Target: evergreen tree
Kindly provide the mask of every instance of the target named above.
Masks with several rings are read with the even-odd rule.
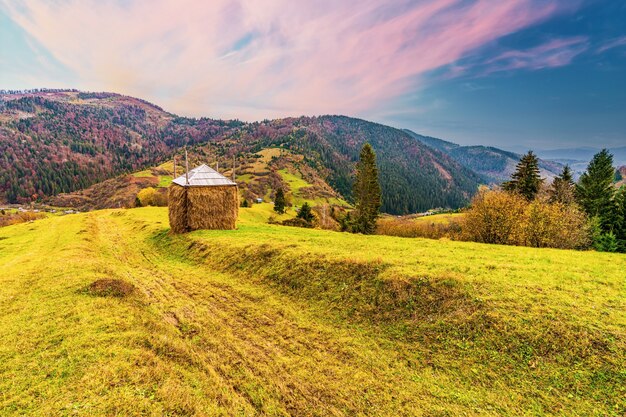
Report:
[[[549,191],[550,198],[550,202],[554,203],[556,202],[568,205],[575,201],[574,191],[575,189],[575,185],[572,172],[569,166],[565,165],[562,173],[553,180],[552,185]]]
[[[626,253],[626,186],[622,186],[615,196],[615,205],[616,209],[614,230],[617,242],[617,251],[624,253]]]
[[[502,188],[506,191],[519,193],[529,201],[533,200],[538,193],[544,180],[539,176],[539,161],[536,155],[531,150],[528,153],[522,156],[516,167],[516,171],[512,175],[511,180],[504,183]]]
[[[613,157],[608,150],[604,149],[595,155],[589,164],[587,170],[581,177],[576,187],[576,196],[579,203],[589,216],[598,218],[602,232],[609,232],[613,229],[615,218],[615,206],[613,200],[615,189],[613,182],[614,178]]]
[[[299,210],[296,217],[301,219],[307,222],[308,223],[312,223],[314,220],[314,215],[311,209],[311,207],[306,201]]]
[[[278,188],[275,195],[274,205],[274,209],[277,213],[282,214],[285,212],[285,197],[284,192],[282,188]]]
[[[366,143],[363,147],[360,153],[360,160],[357,166],[353,193],[355,201],[355,215],[352,224],[353,232],[358,233],[371,234],[375,232],[376,226],[376,221],[379,215],[379,211],[382,203],[381,198],[381,190],[378,177],[378,169],[376,163],[376,156],[370,144]]]

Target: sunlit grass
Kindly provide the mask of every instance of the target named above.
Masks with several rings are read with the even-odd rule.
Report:
[[[626,256],[613,254],[485,245],[473,243],[356,235],[265,224],[273,212],[271,204],[265,203],[241,210],[238,231],[199,231],[183,236],[169,236],[166,208],[102,211],[70,216],[58,216],[0,229],[0,415],[391,415],[623,415],[626,410]],[[126,297],[100,297],[86,290],[91,283],[102,278],[123,280],[137,289]]]

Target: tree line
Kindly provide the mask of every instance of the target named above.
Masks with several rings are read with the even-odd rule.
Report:
[[[608,150],[604,149],[594,156],[579,181],[575,182],[571,169],[567,165],[548,187],[539,173],[539,160],[532,150],[522,156],[510,180],[502,184],[502,191],[487,191],[479,194],[473,201],[464,223],[466,230],[474,240],[490,243],[519,244],[529,246],[571,248],[584,248],[590,246],[599,251],[626,252],[626,187],[615,188],[616,170],[613,165],[613,158]]]

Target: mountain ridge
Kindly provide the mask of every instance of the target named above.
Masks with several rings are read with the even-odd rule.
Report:
[[[465,167],[481,175],[485,182],[492,184],[499,184],[509,179],[511,175],[514,171],[521,155],[513,152],[490,146],[478,145],[473,145],[465,146],[444,140],[425,136],[416,133],[408,129],[403,130],[416,139],[429,146],[439,150],[445,153]],[[544,178],[550,180],[559,175],[564,165],[554,161],[540,159],[539,163],[540,175]]]
[[[17,94],[0,94],[0,150],[4,156],[0,163],[0,199],[25,202],[41,197],[78,190],[114,177],[157,165],[169,159],[184,146],[189,147],[196,159],[205,161],[221,157],[222,161],[243,160],[266,148],[280,148],[302,157],[300,164],[307,166],[345,198],[350,200],[354,167],[361,146],[369,141],[377,152],[383,196],[383,211],[393,214],[403,214],[435,207],[460,207],[467,203],[481,182],[480,177],[443,153],[419,143],[401,130],[360,119],[331,115],[310,117],[288,118],[247,123],[236,120],[179,117],[143,100],[112,93],[87,93],[74,90],[47,90]],[[272,189],[271,180],[258,193]]]

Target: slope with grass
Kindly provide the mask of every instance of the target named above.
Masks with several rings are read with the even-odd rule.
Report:
[[[260,206],[242,210],[238,231],[200,231],[182,236],[169,236],[165,208],[99,211],[77,215],[54,217],[0,229],[0,316],[0,415],[8,415],[411,415],[623,415],[626,410],[626,318],[625,257],[620,255],[483,245],[471,243],[354,235],[270,225],[258,221]]]

